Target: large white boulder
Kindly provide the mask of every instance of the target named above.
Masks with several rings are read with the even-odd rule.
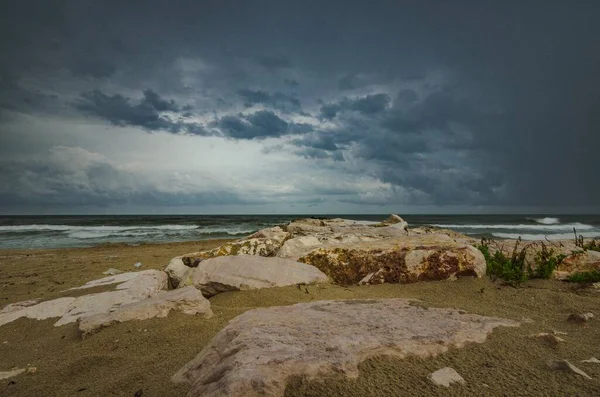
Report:
[[[190,284],[201,290],[204,295],[209,297],[223,291],[255,289],[293,285],[301,283],[312,283],[327,282],[328,278],[325,274],[313,266],[282,258],[244,255],[224,256],[207,259],[199,263],[197,267],[191,270],[185,284]]]
[[[56,317],[61,317],[54,325],[59,326],[77,321],[78,319],[97,314],[110,312],[123,305],[139,301],[154,295],[168,287],[168,277],[166,273],[158,270],[145,270],[147,271],[125,273],[91,281],[80,287],[73,288],[70,290],[85,289],[100,286],[106,286],[118,283],[113,291],[89,294],[78,297],[64,297],[27,306],[22,303],[13,304],[10,311],[0,313],[0,326],[22,317],[41,320]],[[11,309],[22,306],[22,308],[15,310]]]
[[[113,311],[101,313],[81,318],[79,322],[79,329],[84,337],[112,324],[120,322],[135,320],[143,320],[156,317],[166,317],[171,310],[176,310],[188,315],[202,315],[206,318],[210,318],[213,314],[210,308],[210,303],[202,294],[199,290],[192,286],[169,291],[162,291],[155,295],[147,299],[119,306],[118,308]]]
[[[282,396],[288,379],[294,375],[313,377],[337,373],[358,377],[358,364],[371,356],[382,355],[430,357],[445,352],[451,347],[459,348],[470,342],[482,343],[494,328],[500,326],[519,326],[516,321],[470,314],[454,309],[426,308],[411,305],[407,299],[322,301],[248,311],[232,320],[200,353],[173,376],[173,382],[189,382],[192,387],[187,397],[225,397]]]

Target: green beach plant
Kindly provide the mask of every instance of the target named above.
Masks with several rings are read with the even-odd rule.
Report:
[[[513,286],[517,286],[531,278],[535,278],[548,279],[564,259],[566,256],[562,254],[555,254],[554,248],[549,248],[543,243],[533,243],[521,246],[522,241],[519,237],[514,246],[510,257],[504,253],[503,247],[499,247],[492,253],[490,249],[490,244],[495,243],[493,240],[482,238],[480,245],[476,246],[483,254],[486,261],[487,268],[486,269],[488,275],[494,279],[499,278]],[[535,267],[531,267],[526,258],[527,250],[541,244],[541,250],[537,251],[534,258]]]
[[[572,282],[585,284],[592,283],[600,282],[600,271],[594,270],[595,271],[578,272],[573,274],[568,277],[568,281]]]

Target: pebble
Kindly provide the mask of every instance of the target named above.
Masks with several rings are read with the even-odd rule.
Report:
[[[579,375],[587,379],[593,379],[589,375],[566,360],[551,360],[547,362],[547,366],[551,369],[557,370],[561,370],[574,373]]]
[[[465,382],[464,378],[453,369],[449,367],[445,367],[434,372],[429,375],[428,378],[431,382],[439,386],[449,387],[453,383],[459,383],[464,384]]]
[[[576,314],[572,314],[568,317],[567,321],[577,323],[585,323],[592,319],[594,315],[595,314],[587,312],[589,313]]]

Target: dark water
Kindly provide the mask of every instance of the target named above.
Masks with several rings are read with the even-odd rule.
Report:
[[[48,248],[92,246],[109,242],[134,244],[199,240],[223,238],[239,238],[260,229],[288,222],[309,215],[207,215],[153,216],[0,216],[0,248]],[[431,225],[448,228],[470,235],[503,238],[544,239],[567,239],[573,237],[573,228],[577,228],[577,233],[587,238],[600,237],[600,215],[556,215],[548,216],[500,215],[407,215],[403,218],[413,227],[424,225]],[[348,215],[338,214],[326,216],[371,222],[378,222],[386,218],[389,214],[373,215]]]

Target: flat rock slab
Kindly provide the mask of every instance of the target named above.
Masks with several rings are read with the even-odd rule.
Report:
[[[194,315],[202,315],[208,318],[213,315],[209,302],[202,294],[199,290],[192,286],[170,291],[162,291],[155,295],[147,299],[129,304],[122,305],[117,309],[111,312],[104,313],[83,317],[79,322],[79,328],[83,338],[103,328],[115,323],[136,320],[143,320],[158,317],[166,317],[171,310],[178,310],[185,314]]]
[[[191,269],[185,284],[193,284],[196,288],[200,289],[205,296],[209,297],[221,292],[235,290],[244,290],[287,286],[302,283],[328,282],[327,276],[316,267],[288,259],[247,255],[238,256],[225,256],[208,259],[199,263],[197,267]]]
[[[445,352],[450,347],[460,347],[469,342],[482,343],[494,328],[500,326],[519,326],[517,321],[470,314],[455,309],[423,308],[411,305],[408,299],[320,301],[279,307],[251,310],[235,318],[213,338],[210,344],[173,376],[173,382],[189,382],[193,386],[188,396],[218,397],[223,396],[282,396],[289,377],[295,375],[316,376],[342,372],[350,377],[358,376],[358,364],[370,356],[384,355],[429,357]]]
[[[95,280],[74,289],[89,288],[101,285],[108,285],[118,283],[115,291],[110,291],[85,295],[76,298],[72,297],[60,298],[31,305],[26,301],[27,305],[20,303],[13,304],[10,311],[0,313],[0,326],[22,317],[41,320],[49,318],[61,317],[54,325],[59,326],[73,322],[81,318],[101,313],[107,313],[114,310],[123,305],[139,301],[154,295],[168,286],[168,277],[166,273],[158,270],[146,270],[148,271],[126,273],[104,278],[99,280]],[[20,308],[16,310],[11,310],[16,307]]]

